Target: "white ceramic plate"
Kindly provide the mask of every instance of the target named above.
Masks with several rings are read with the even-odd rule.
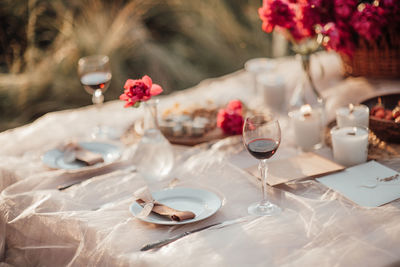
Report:
[[[111,163],[118,159],[121,155],[121,149],[114,145],[106,143],[94,142],[80,142],[79,145],[88,150],[97,153],[101,154],[103,156],[104,162],[92,166],[88,166],[82,162],[76,161],[68,162],[64,160],[64,152],[59,149],[53,149],[48,151],[43,155],[42,160],[44,164],[51,168],[57,169],[74,170],[83,168],[87,167],[100,166]]]
[[[222,203],[220,198],[212,192],[201,189],[188,188],[178,187],[179,188],[168,189],[156,192],[152,194],[153,198],[159,202],[175,209],[183,211],[187,210],[196,214],[195,218],[189,220],[185,220],[180,222],[174,221],[166,217],[151,213],[146,218],[139,218],[146,222],[164,225],[175,225],[186,224],[196,222],[208,218],[220,209]],[[135,217],[142,211],[142,207],[135,202],[130,206],[130,210]]]

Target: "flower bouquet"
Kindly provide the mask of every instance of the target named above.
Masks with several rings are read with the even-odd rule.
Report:
[[[334,50],[340,54],[344,62],[345,71],[352,75],[364,75],[378,77],[400,77],[400,71],[400,15],[400,0],[392,0],[359,1],[355,0],[264,0],[263,5],[259,10],[259,16],[263,22],[262,27],[265,32],[269,33],[275,29],[282,32],[294,45],[294,49],[297,53],[308,54],[316,50],[320,44],[328,50]]]

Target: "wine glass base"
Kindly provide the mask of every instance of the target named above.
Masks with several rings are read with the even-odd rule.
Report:
[[[267,202],[262,204],[257,202],[252,204],[248,207],[248,213],[252,215],[267,216],[273,216],[278,214],[282,212],[281,208],[276,205],[271,203],[272,202]]]

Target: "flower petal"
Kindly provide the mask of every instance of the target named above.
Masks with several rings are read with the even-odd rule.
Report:
[[[161,86],[157,84],[153,84],[150,90],[150,95],[153,96],[161,94],[163,91],[163,90]]]
[[[124,89],[126,90],[133,86],[135,84],[135,80],[131,79],[129,79],[125,82]]]
[[[127,101],[129,98],[126,94],[121,94],[119,98],[121,100]]]
[[[132,102],[128,102],[126,103],[125,103],[124,107],[126,108],[131,106],[134,104]]]
[[[149,88],[153,87],[152,86],[152,79],[148,76],[146,75],[142,77],[142,80],[145,85]]]

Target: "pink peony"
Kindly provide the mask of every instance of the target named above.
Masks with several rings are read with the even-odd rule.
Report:
[[[220,109],[217,116],[217,126],[223,130],[225,134],[231,135],[240,134],[242,133],[242,131],[244,120],[242,114],[242,103],[238,100],[234,100],[229,103],[225,109]]]
[[[263,0],[263,6],[258,9],[259,17],[263,21],[262,26],[263,30],[268,33],[272,32],[276,25],[285,28],[291,28],[294,24],[294,20],[293,20],[295,16],[294,11],[290,8],[288,4],[281,0]]]
[[[128,107],[132,106],[137,107],[140,105],[140,102],[149,100],[152,96],[159,95],[164,90],[157,84],[153,84],[151,78],[146,75],[141,78],[136,80],[128,79],[124,86],[124,93],[120,95],[120,100],[126,101],[124,107]]]
[[[364,10],[363,8],[362,11],[355,12],[351,20],[351,24],[356,32],[367,40],[370,41],[376,41],[377,38],[381,36],[383,30],[386,23],[387,23],[386,18],[382,15],[384,15],[384,10],[380,7],[375,6],[370,4],[365,4]]]

